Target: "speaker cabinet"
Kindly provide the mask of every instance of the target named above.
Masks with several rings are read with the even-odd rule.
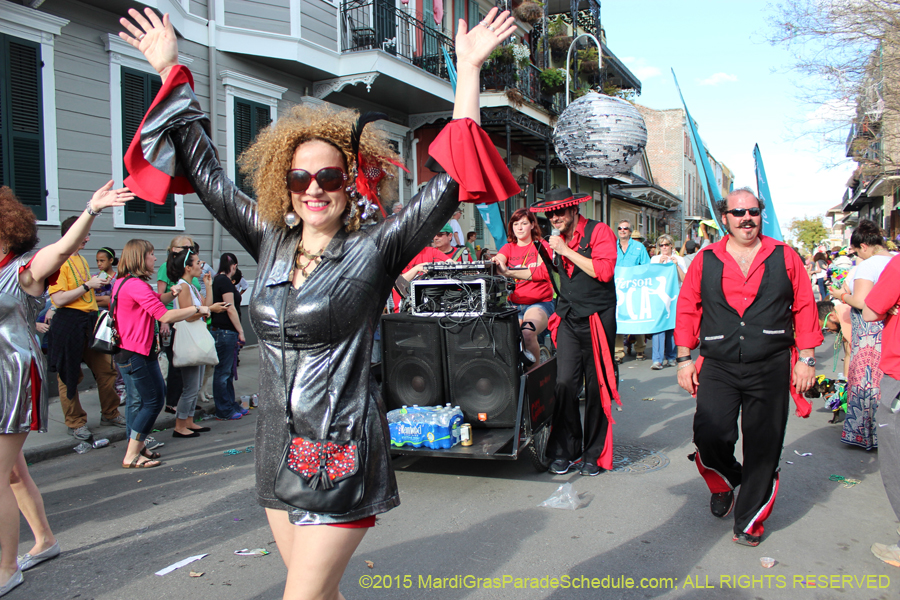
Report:
[[[382,365],[383,393],[388,410],[414,405],[425,406],[446,404],[446,392],[444,346],[439,319],[405,314],[392,314],[382,316],[383,361]]]
[[[517,315],[514,311],[501,316],[486,316],[464,325],[458,325],[444,330],[449,401],[462,409],[467,423],[482,427],[511,427],[515,425],[516,408],[519,391],[519,345],[520,335]]]

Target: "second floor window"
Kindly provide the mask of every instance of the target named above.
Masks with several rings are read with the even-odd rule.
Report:
[[[271,110],[269,106],[248,100],[235,98],[234,114],[235,124],[235,148],[234,157],[238,158],[252,143],[260,132],[271,123]],[[241,172],[239,166],[235,171],[235,183],[246,195],[255,196],[249,181]]]

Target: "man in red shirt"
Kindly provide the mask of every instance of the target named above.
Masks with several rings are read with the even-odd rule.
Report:
[[[900,303],[900,256],[895,256],[887,265],[865,300],[863,316],[866,321],[885,320],[882,335],[882,352],[879,366],[884,373],[881,383],[881,401],[877,408],[879,464],[884,486],[895,515],[900,519],[900,319],[897,308]],[[876,543],[870,548],[874,555],[888,564],[900,567],[900,548],[897,544],[889,545]]]
[[[812,386],[815,378],[814,349],[824,341],[806,269],[800,257],[786,245],[760,234],[763,204],[747,187],[732,192],[717,206],[728,235],[699,252],[686,276],[678,300],[675,336],[679,385],[698,398],[693,427],[696,454],[691,456],[712,493],[710,508],[713,515],[722,518],[735,509],[733,542],[751,546],[759,545],[778,490],[778,464],[782,450],[790,400],[793,394],[800,416],[807,417],[811,406],[800,395]],[[743,466],[734,458],[739,413],[743,443]],[[700,346],[697,366],[691,360],[691,350]],[[734,489],[740,484],[742,490],[735,504]]]
[[[565,474],[574,466],[580,466],[581,475],[594,476],[612,468],[612,434],[611,399],[618,401],[616,385],[617,378],[612,357],[616,332],[616,291],[613,279],[616,260],[616,236],[606,224],[586,219],[578,213],[578,204],[589,199],[589,195],[574,195],[569,188],[549,190],[544,201],[531,207],[531,212],[546,212],[555,231],[547,241],[555,256],[553,266],[559,277],[559,292],[556,311],[550,324],[557,347],[557,373],[556,400],[546,455],[553,460],[548,471],[554,474]],[[578,395],[583,383],[585,388],[585,406],[583,428],[579,408]]]
[[[434,248],[446,255],[448,259],[458,262],[472,262],[472,258],[464,245],[456,248],[452,245],[453,239],[453,229],[448,223],[434,236],[433,241]]]

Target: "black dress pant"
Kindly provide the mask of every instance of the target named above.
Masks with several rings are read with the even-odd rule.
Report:
[[[559,324],[556,341],[557,351],[557,368],[556,403],[554,409],[551,434],[548,441],[547,456],[553,460],[563,460],[574,461],[580,457],[587,462],[597,463],[604,448],[610,425],[602,406],[598,375],[595,366],[589,319],[576,317],[570,312]],[[616,333],[615,306],[598,313],[607,339],[601,340],[611,352],[614,347]],[[583,384],[585,388],[585,407],[583,428],[579,407],[579,393]],[[615,381],[615,373],[604,373],[602,385],[607,385],[607,377]]]
[[[732,363],[706,358],[700,370],[697,392],[697,408],[693,425],[694,442],[699,455],[695,461],[713,493],[741,486],[734,510],[734,532],[761,536],[765,519],[769,516],[777,491],[776,475],[782,451],[790,401],[791,355],[787,349],[764,360],[750,363]],[[743,450],[743,465],[735,459],[734,450],[738,435],[738,418],[740,414]]]

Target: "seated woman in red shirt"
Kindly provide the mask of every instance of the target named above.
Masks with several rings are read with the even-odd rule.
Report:
[[[526,351],[531,354],[536,362],[540,362],[540,351],[537,336],[547,328],[549,318],[555,310],[552,286],[547,269],[539,255],[535,242],[542,244],[549,256],[552,252],[543,239],[535,215],[524,208],[514,212],[508,224],[508,237],[509,243],[505,244],[491,260],[498,265],[500,273],[518,280],[515,290],[509,297],[510,304],[517,306]],[[532,326],[523,326],[528,322]]]

